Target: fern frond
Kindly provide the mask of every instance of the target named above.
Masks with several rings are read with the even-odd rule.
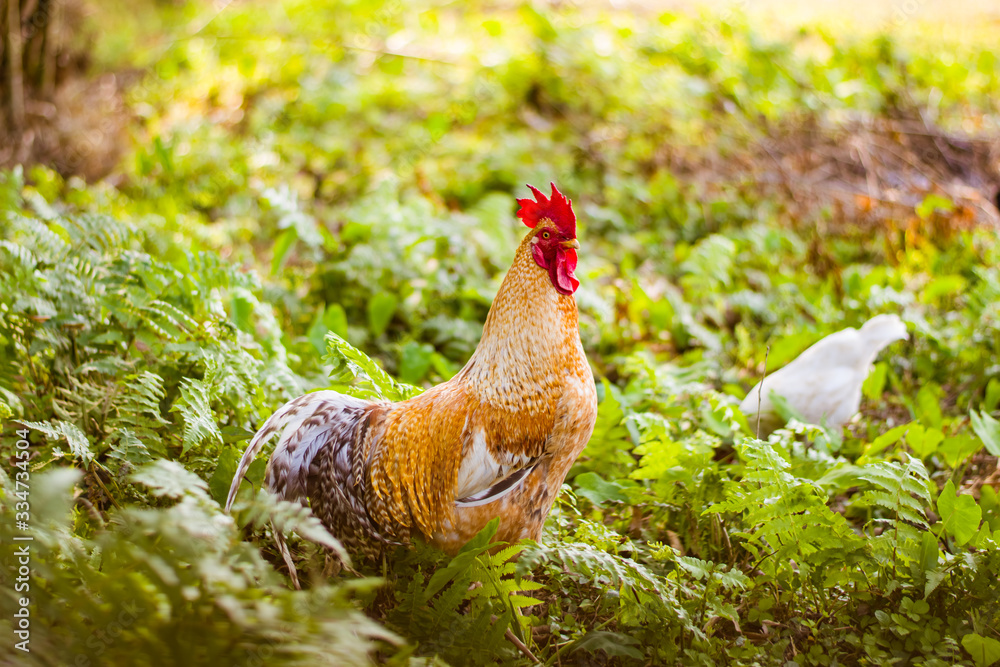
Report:
[[[127,428],[119,428],[112,435],[113,441],[109,455],[111,458],[118,459],[131,465],[140,465],[153,460],[146,446],[133,431]]]
[[[127,246],[137,234],[130,225],[105,215],[87,213],[75,216],[69,220],[66,229],[75,245],[87,247],[101,254]]]
[[[654,572],[647,566],[625,557],[600,550],[588,544],[563,542],[550,545],[533,544],[527,549],[521,560],[521,569],[533,569],[542,566],[554,577],[559,578],[567,576],[578,583],[594,589],[605,596],[613,592],[615,601],[620,601],[623,597],[640,595],[649,601],[649,615],[680,619],[686,618],[686,614],[678,601],[675,588],[676,583]]]
[[[827,493],[814,481],[796,477],[787,471],[791,464],[773,443],[747,439],[739,445],[740,456],[747,462],[743,480],[726,484],[726,501],[709,508],[706,512],[732,512],[740,515],[746,530],[735,534],[746,540],[742,544],[767,572],[776,573],[796,566],[816,567],[820,571],[830,567],[841,567],[863,549],[863,543],[842,515],[829,509]]]
[[[925,508],[931,501],[928,485],[929,476],[921,460],[915,457],[909,457],[905,464],[887,461],[877,461],[868,464],[859,471],[858,476],[878,488],[864,492],[861,497],[862,501],[882,507],[895,513],[898,518],[923,528],[928,528]]]
[[[10,217],[22,245],[30,250],[38,260],[50,264],[55,264],[61,261],[70,250],[70,245],[58,234],[51,229],[48,224],[40,220],[22,215],[15,214]]]
[[[31,250],[21,244],[6,240],[0,241],[0,248],[7,250],[24,271],[32,271],[38,263],[38,262]]]
[[[333,377],[336,382],[356,391],[351,394],[364,398],[374,398],[383,400],[398,401],[405,400],[419,394],[422,390],[417,387],[396,381],[372,359],[335,333],[329,331],[326,335],[327,352],[323,361],[333,367]],[[352,387],[353,382],[358,384]]]
[[[108,425],[113,429],[130,432],[138,441],[157,438],[156,430],[168,426],[169,422],[161,416],[160,403],[164,397],[163,379],[158,375],[148,370],[141,373],[126,376],[118,382],[118,392],[112,414],[108,417]]]
[[[212,440],[221,444],[223,440],[210,405],[213,392],[211,385],[199,380],[184,378],[181,382],[180,392],[182,397],[174,404],[173,409],[180,412],[184,423],[183,440],[183,452],[207,440]]]
[[[74,457],[87,464],[94,459],[89,440],[82,430],[74,424],[61,420],[56,419],[48,422],[20,421],[24,426],[41,432],[48,438],[55,440],[65,440],[69,446],[70,450]]]

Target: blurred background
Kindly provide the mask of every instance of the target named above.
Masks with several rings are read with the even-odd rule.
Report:
[[[745,367],[759,336],[745,321],[799,330],[799,316],[816,308],[777,294],[701,299],[699,292],[755,276],[740,260],[746,244],[779,244],[753,261],[755,271],[786,265],[783,251],[837,302],[830,319],[845,322],[844,273],[853,262],[906,261],[906,232],[947,244],[959,230],[998,222],[997,91],[999,66],[992,45],[1000,15],[994,3],[897,0],[804,3],[782,2],[337,3],[57,2],[5,2],[4,111],[0,164],[22,164],[47,191],[96,183],[123,213],[158,216],[167,228],[273,276],[292,318],[319,340],[330,323],[357,343],[384,347],[386,329],[419,364],[405,379],[442,378],[473,350],[481,320],[518,233],[508,222],[512,197],[527,183],[555,182],[577,202],[586,236],[582,270],[590,273],[580,300],[593,325],[586,333],[590,349],[613,352],[644,338],[682,352],[720,343],[711,329],[733,330],[742,346],[728,350],[728,361]],[[384,326],[373,327],[363,308],[374,297],[391,311]],[[20,14],[20,60],[8,33]],[[746,242],[712,234],[738,228]],[[646,300],[655,304],[656,324],[648,324]],[[384,350],[395,368],[403,359]]]
[[[99,647],[125,664],[157,664],[158,650],[178,664],[227,663],[233,637],[269,650],[277,636],[300,665],[335,645],[330,664],[362,661],[374,647],[345,632],[341,611],[374,643],[384,627],[402,638],[399,663],[438,653],[462,665],[483,633],[464,612],[447,617],[458,639],[442,649],[439,626],[403,616],[403,591],[423,590],[423,560],[375,573],[393,584],[355,604],[340,586],[365,588],[346,575],[308,591],[309,615],[270,565],[280,562],[267,539],[248,545],[219,508],[247,438],[279,404],[308,390],[352,384],[324,336],[336,332],[404,382],[426,387],[452,377],[475,350],[486,314],[522,234],[513,199],[552,181],[572,199],[579,219],[581,335],[602,396],[597,430],[549,524],[548,550],[526,566],[547,587],[533,646],[553,665],[579,648],[578,663],[785,664],[885,664],[927,658],[927,665],[1000,659],[999,531],[1000,375],[1000,4],[987,0],[423,2],[0,0],[0,417],[32,423],[32,471],[76,467],[80,480],[53,476],[48,508],[55,528],[42,555],[51,586],[36,599],[50,639],[48,664],[59,664],[110,617],[107,599],[147,601],[140,631]],[[756,441],[735,407],[766,371],[779,369],[821,338],[881,313],[900,315],[911,337],[884,350],[864,387],[861,414],[842,431],[798,424],[767,443]],[[750,554],[763,525],[786,551],[771,560]],[[171,638],[210,635],[219,640],[198,657]],[[963,491],[963,521],[935,500]],[[497,650],[511,663],[525,658],[500,636]],[[323,558],[298,541],[295,552],[319,568]],[[205,619],[230,629],[205,634]],[[108,587],[102,599],[80,581]],[[155,474],[132,475],[156,458]],[[213,567],[186,567],[197,555]]]

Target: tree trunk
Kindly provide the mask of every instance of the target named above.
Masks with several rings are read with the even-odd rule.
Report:
[[[6,66],[4,70],[4,87],[7,92],[4,100],[5,112],[9,125],[9,133],[18,135],[24,126],[24,115],[25,111],[21,15],[20,0],[3,0],[5,12],[5,29],[3,35],[3,56]]]
[[[48,19],[43,37],[42,60],[41,64],[42,70],[42,77],[40,81],[40,91],[43,98],[50,101],[54,98],[56,79],[57,57],[60,46],[59,42],[61,34],[59,27],[59,22],[62,3],[51,0],[47,0],[48,10]]]
[[[85,17],[82,0],[0,0],[0,168],[18,164],[44,163],[61,172],[86,175],[95,179],[106,172],[105,162],[110,165],[117,158],[116,145],[109,137],[121,127],[107,117],[119,113],[108,101],[108,95],[98,87],[88,87],[84,80],[92,41],[88,31],[80,29]],[[96,155],[90,143],[88,132],[108,138],[109,146]]]
[[[25,129],[25,114],[28,101],[34,99],[51,101],[54,95],[56,83],[57,58],[60,47],[60,31],[57,26],[62,2],[55,0],[0,0],[0,85],[0,108],[2,118],[6,121],[8,134],[16,136]]]

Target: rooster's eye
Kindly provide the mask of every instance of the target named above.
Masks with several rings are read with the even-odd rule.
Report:
[[[542,236],[545,240],[546,239],[550,238],[551,234],[547,231],[542,232]]]

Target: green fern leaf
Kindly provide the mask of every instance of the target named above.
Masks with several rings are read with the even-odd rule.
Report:
[[[394,401],[405,400],[418,394],[423,391],[416,387],[396,381],[381,368],[376,362],[335,333],[330,331],[326,334],[327,352],[323,361],[333,367],[334,379],[338,385],[351,388],[355,390],[352,394],[360,397]],[[357,381],[358,386],[350,386]]]
[[[42,422],[24,421],[18,422],[29,428],[40,431],[48,438],[55,440],[65,440],[69,446],[72,455],[84,463],[89,464],[94,457],[89,440],[86,435],[74,424],[61,420],[56,419],[49,422]]]
[[[181,381],[181,397],[172,408],[181,414],[184,423],[183,436],[183,450],[185,452],[207,440],[215,441],[221,444],[223,439],[210,406],[212,389],[202,381],[186,378]]]

